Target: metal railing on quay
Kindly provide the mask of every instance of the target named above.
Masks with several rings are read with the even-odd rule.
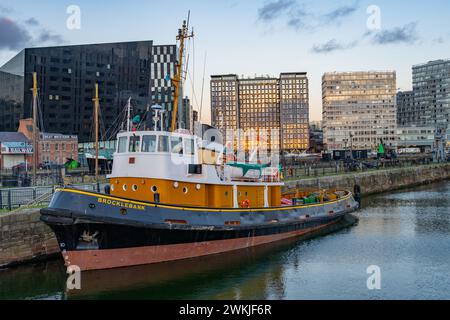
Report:
[[[406,159],[358,160],[325,161],[307,161],[295,164],[287,163],[282,164],[284,179],[299,179],[303,178],[336,175],[359,172],[387,169],[404,168],[422,165],[428,165],[434,162],[425,157],[424,159]]]
[[[62,186],[39,186],[33,187],[4,188],[0,189],[0,211],[11,211],[18,208],[25,207],[39,207],[48,205],[55,190]],[[103,192],[106,183],[90,183],[88,184],[78,184],[70,185],[66,186],[69,187],[87,191],[99,192]]]

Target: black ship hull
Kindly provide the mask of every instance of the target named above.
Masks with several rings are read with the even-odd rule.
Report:
[[[328,203],[290,207],[251,209],[227,209],[187,208],[140,202],[70,189],[62,189],[55,194],[49,208],[41,210],[41,220],[47,223],[55,232],[67,266],[76,265],[82,270],[105,269],[162,262],[192,258],[242,249],[318,232],[342,221],[345,215],[357,209],[358,205],[350,194],[336,201]]]

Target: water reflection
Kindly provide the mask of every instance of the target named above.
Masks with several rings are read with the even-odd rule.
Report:
[[[82,274],[82,290],[69,291],[66,297],[70,299],[87,298],[103,298],[114,299],[118,298],[137,299],[263,299],[273,296],[282,299],[284,295],[284,282],[283,273],[284,265],[278,263],[279,255],[286,250],[295,247],[295,242],[290,241],[279,244],[188,260],[136,267],[86,272]]]
[[[163,299],[265,299],[271,297],[281,300],[284,296],[284,282],[283,273],[284,265],[277,263],[280,253],[295,247],[295,241],[286,241],[278,244],[212,256],[189,260],[151,265],[117,269],[83,272],[81,278],[82,289],[65,291],[66,271],[62,260],[55,260],[37,264],[8,269],[0,271],[0,299]]]
[[[29,265],[13,268],[0,270],[0,299],[37,299],[42,298],[61,299],[64,295],[65,273],[65,268],[62,262],[54,260],[45,263],[41,263],[33,265]]]

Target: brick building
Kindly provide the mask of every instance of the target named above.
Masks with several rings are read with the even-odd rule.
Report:
[[[0,170],[8,169],[12,169],[13,167],[27,163],[28,166],[31,162],[32,146],[29,139],[23,134],[19,132],[0,132]]]
[[[38,151],[38,164],[41,164],[45,162],[49,162],[62,165],[66,162],[68,158],[78,160],[78,137],[75,135],[67,135],[55,133],[51,133],[39,132]],[[32,130],[33,130],[32,119],[25,119],[20,121],[19,129],[18,131],[22,133],[31,141],[33,137]]]

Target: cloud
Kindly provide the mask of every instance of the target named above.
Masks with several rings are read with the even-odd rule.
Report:
[[[280,18],[285,20],[288,28],[290,28],[298,32],[304,30],[315,30],[322,27],[340,23],[345,18],[353,14],[359,7],[360,0],[358,0],[352,5],[347,5],[338,7],[330,11],[322,13],[310,11],[300,2],[296,0],[279,0],[277,1],[273,1],[258,9],[258,20],[268,23]]]
[[[14,11],[13,9],[9,7],[5,7],[0,5],[0,13],[7,14],[13,13]]]
[[[37,42],[42,43],[46,43],[61,44],[65,42],[62,36],[61,35],[55,34],[48,30],[44,29],[43,28],[37,38]]]
[[[32,38],[27,30],[14,21],[8,18],[0,17],[0,49],[5,49],[14,50],[21,49],[31,42]]]
[[[418,23],[414,22],[406,25],[402,27],[397,27],[392,29],[384,30],[374,33],[372,41],[376,44],[380,45],[395,44],[399,43],[414,44],[419,38],[416,28]]]
[[[279,0],[277,1],[269,2],[262,7],[258,9],[258,17],[259,19],[267,22],[271,21],[275,19],[282,13],[295,6],[297,1],[293,0]]]
[[[288,21],[287,26],[298,31],[301,29],[311,29],[311,25],[308,22],[308,18],[309,14],[305,11],[301,9],[298,9],[293,13]]]
[[[443,37],[442,36],[437,38],[436,38],[431,41],[435,44],[441,44],[445,43],[445,41]]]
[[[324,15],[323,18],[330,23],[331,22],[335,22],[341,19],[349,16],[353,14],[358,8],[358,3],[356,3],[352,6],[343,6],[336,9]]]
[[[353,48],[359,43],[356,41],[354,41],[348,44],[343,44],[339,43],[336,39],[332,39],[327,42],[322,44],[316,44],[312,47],[311,52],[318,54],[322,54],[331,53],[331,52],[344,50]]]
[[[25,21],[26,24],[30,26],[39,26],[40,24],[38,20],[32,17],[33,18],[30,18],[26,20]]]
[[[31,33],[23,26],[26,25],[34,27],[41,26],[40,22],[34,18],[30,18],[24,21],[24,25],[9,18],[0,16],[0,50],[20,50],[26,47],[47,44],[61,44],[65,42],[62,36],[54,33],[44,28],[40,28],[40,30],[35,30]]]

